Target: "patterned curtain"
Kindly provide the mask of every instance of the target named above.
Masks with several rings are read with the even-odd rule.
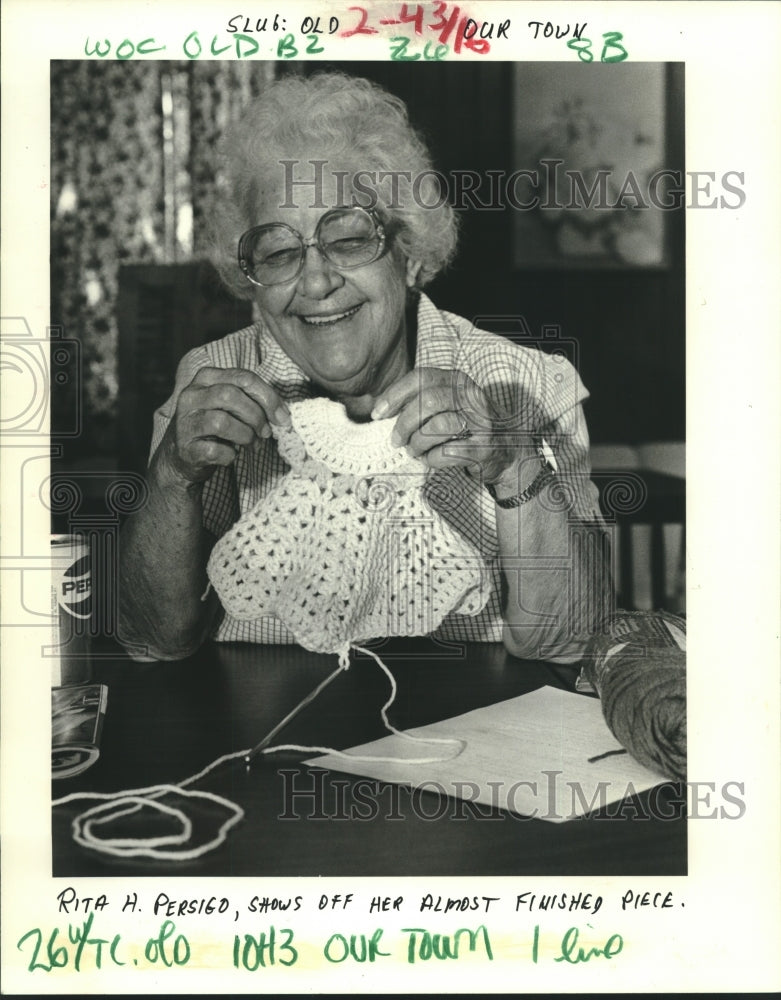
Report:
[[[274,78],[275,63],[221,62],[194,62],[189,68],[189,100],[188,105],[191,135],[189,155],[189,176],[191,187],[194,247],[196,252],[204,252],[205,225],[212,208],[217,172],[216,153],[218,141],[228,125],[235,121],[244,106],[262,91],[263,87]]]
[[[274,63],[201,61],[181,62],[52,61],[51,66],[51,323],[81,342],[82,436],[67,446],[67,460],[116,455],[118,392],[116,304],[119,266],[124,263],[175,263],[204,255],[204,222],[210,210],[216,170],[215,149],[222,132],[248,99],[259,93],[274,74]],[[74,413],[77,373],[72,372],[64,386],[52,386],[52,428],[57,428],[60,414]]]

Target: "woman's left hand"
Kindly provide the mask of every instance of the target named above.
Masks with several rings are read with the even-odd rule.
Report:
[[[496,431],[497,411],[483,390],[464,372],[435,368],[418,368],[411,371],[383,392],[376,400],[372,413],[373,420],[397,416],[392,435],[392,444],[406,448],[409,454],[424,461],[432,470],[462,465],[473,475],[489,482],[495,481],[516,458],[517,448],[499,438]]]

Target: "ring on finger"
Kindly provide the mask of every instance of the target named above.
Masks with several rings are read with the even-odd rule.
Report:
[[[472,432],[463,414],[459,414],[461,422],[461,426],[458,432],[453,436],[453,440],[466,440],[472,436]]]

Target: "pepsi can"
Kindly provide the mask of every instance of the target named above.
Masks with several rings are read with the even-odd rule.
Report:
[[[51,540],[51,608],[54,633],[51,686],[82,684],[91,680],[90,644],[90,622],[92,611],[91,569],[89,547],[84,539],[76,535],[52,535]]]

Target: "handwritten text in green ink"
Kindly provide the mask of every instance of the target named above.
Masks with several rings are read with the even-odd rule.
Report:
[[[140,945],[123,941],[120,934],[98,934],[94,926],[95,912],[80,923],[52,929],[33,928],[19,938],[16,949],[24,954],[29,972],[46,974],[59,970],[79,972],[110,967],[173,969],[186,967],[198,951],[170,918],[164,920],[156,932]],[[448,933],[439,933],[428,927],[413,926],[400,928],[393,938],[380,928],[361,933],[343,929],[324,936],[316,946],[327,964],[378,964],[389,959],[412,965],[456,961],[462,959],[495,961],[495,953],[487,925],[481,924],[476,927],[462,927]],[[225,945],[224,964],[242,972],[253,973],[274,967],[290,968],[298,963],[302,948],[311,948],[314,942],[297,942],[293,928],[270,926],[261,930],[243,931],[232,936],[232,946]],[[622,934],[595,935],[593,926],[587,923],[588,930],[573,926],[543,955],[543,933],[538,923],[533,930],[531,960],[536,964],[543,960],[566,965],[580,965],[595,960],[613,960],[625,949]],[[212,942],[208,948],[213,962],[220,965]]]

